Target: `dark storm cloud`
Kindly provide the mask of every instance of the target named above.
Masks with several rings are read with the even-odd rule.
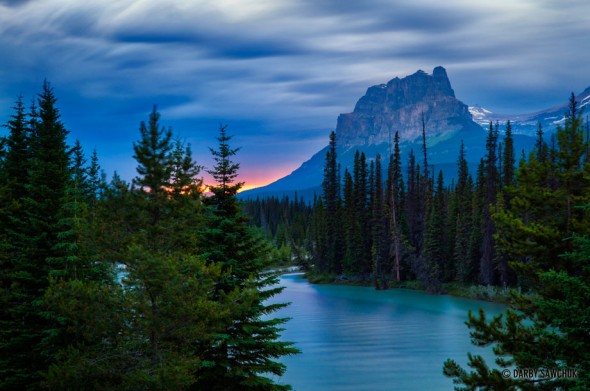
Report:
[[[462,0],[375,0],[348,2],[333,0],[293,0],[141,1],[123,0],[114,2],[61,0],[30,2],[0,0],[0,120],[5,122],[16,94],[32,97],[45,76],[54,83],[64,109],[64,117],[86,134],[78,136],[103,149],[112,148],[109,137],[121,145],[130,145],[136,137],[137,124],[156,103],[164,120],[197,145],[209,142],[219,122],[229,122],[244,145],[244,160],[253,162],[257,155],[257,145],[275,145],[275,150],[285,150],[284,159],[292,159],[291,169],[303,160],[302,154],[321,149],[339,113],[352,111],[357,99],[372,85],[414,73],[418,68],[430,73],[437,64],[446,67],[458,98],[469,104],[477,103],[498,112],[529,112],[559,103],[572,90],[579,92],[590,84],[586,64],[590,63],[588,14],[590,6],[586,0],[499,0],[492,2],[469,2]],[[108,150],[111,156],[131,154]],[[125,164],[134,166],[129,157]]]

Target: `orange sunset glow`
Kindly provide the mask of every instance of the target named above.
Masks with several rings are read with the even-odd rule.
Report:
[[[298,167],[291,165],[286,165],[284,166],[280,166],[262,169],[258,168],[244,167],[240,168],[240,174],[238,177],[238,181],[245,182],[244,186],[240,190],[240,192],[256,188],[265,186],[289,174]],[[209,175],[205,173],[204,178],[205,188],[207,193],[209,185],[213,184],[213,178]]]

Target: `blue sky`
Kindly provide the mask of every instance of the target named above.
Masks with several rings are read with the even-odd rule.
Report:
[[[571,91],[578,93],[590,85],[590,3],[586,0],[506,0],[484,1],[460,0],[377,0],[359,1],[325,0],[220,0],[213,1],[101,0],[0,0],[0,123],[6,123],[19,93],[29,102],[47,77],[56,91],[64,123],[89,152],[96,147],[103,167],[109,175],[116,169],[126,180],[135,176],[132,143],[138,136],[138,126],[156,103],[162,115],[162,123],[192,145],[196,160],[207,166],[212,163],[207,148],[214,145],[218,124],[228,124],[239,152],[243,178],[250,186],[263,185],[290,172],[324,146],[339,113],[350,112],[369,86],[414,73],[418,68],[430,72],[437,65],[445,66],[458,98],[470,105],[479,104],[498,113],[518,113],[535,111],[564,102]]]

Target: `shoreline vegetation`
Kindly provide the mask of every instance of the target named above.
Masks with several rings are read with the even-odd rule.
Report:
[[[587,335],[590,314],[590,122],[572,92],[563,123],[546,140],[540,124],[534,146],[530,151],[515,151],[510,121],[501,132],[499,123],[490,123],[483,154],[475,172],[470,174],[466,154],[469,145],[460,144],[456,179],[445,182],[442,170],[436,173],[429,163],[425,123],[423,119],[421,152],[415,155],[411,149],[403,175],[399,133],[395,133],[389,157],[369,157],[357,149],[352,167],[345,167],[337,157],[336,133],[332,131],[326,154],[321,194],[314,197],[313,204],[306,204],[303,199],[272,199],[251,201],[246,207],[255,222],[280,250],[275,251],[285,259],[298,260],[305,269],[312,269],[305,275],[311,283],[365,285],[380,290],[398,287],[508,304],[506,312],[492,317],[483,310],[468,313],[467,323],[474,346],[494,346],[496,368],[479,356],[471,354],[466,368],[450,358],[443,363],[443,372],[460,389],[530,389],[589,390],[590,381],[590,340]],[[542,368],[577,371],[575,377],[531,379],[506,377],[512,368]]]
[[[388,289],[409,289],[423,292],[434,295],[445,295],[485,301],[501,304],[506,304],[510,303],[511,297],[510,292],[512,288],[495,286],[489,285],[467,284],[456,282],[443,283],[441,291],[437,293],[433,293],[428,291],[426,286],[420,280],[411,280],[398,282],[393,279],[388,281]],[[312,271],[305,271],[304,276],[311,284],[339,285],[364,286],[374,286],[374,282],[371,278],[365,279],[357,276],[319,274]],[[280,274],[285,274],[290,272],[284,272]]]

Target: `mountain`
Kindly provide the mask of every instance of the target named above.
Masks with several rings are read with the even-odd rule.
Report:
[[[431,76],[421,70],[402,79],[396,77],[385,84],[370,87],[364,96],[359,99],[352,113],[342,114],[338,117],[336,131],[339,144],[345,147],[375,145],[390,142],[390,132],[399,131],[401,141],[414,141],[421,138],[423,116],[430,140],[449,136],[456,132],[480,131],[479,127],[472,121],[468,106],[457,99],[449,81],[446,71],[443,67],[435,67]]]
[[[413,74],[400,79],[396,77],[385,84],[376,85],[368,88],[364,96],[359,99],[352,113],[345,113],[338,116],[336,129],[337,153],[342,172],[347,168],[351,170],[356,150],[364,151],[368,160],[374,159],[378,152],[386,162],[390,153],[394,133],[398,130],[400,137],[400,147],[403,161],[407,163],[409,152],[413,150],[418,162],[422,162],[422,127],[424,122],[427,143],[429,164],[433,165],[436,173],[441,169],[448,180],[456,175],[456,166],[461,140],[464,144],[471,171],[474,175],[476,165],[485,153],[485,141],[486,133],[479,124],[475,122],[468,106],[456,98],[445,69],[441,66],[434,68],[432,75],[420,70]],[[297,191],[297,196],[312,200],[314,192],[320,194],[326,151],[327,147],[317,153],[290,174],[266,186],[242,192],[239,196],[244,199],[259,197],[293,195]],[[533,138],[526,136],[515,137],[515,150],[529,149],[534,142]]]
[[[474,121],[486,129],[489,127],[489,121],[495,122],[497,121],[501,124],[505,123],[510,119],[514,134],[520,134],[534,136],[538,128],[540,122],[545,133],[551,133],[555,131],[558,125],[563,125],[565,121],[564,113],[567,111],[567,103],[562,103],[564,104],[534,113],[512,115],[500,114],[494,113],[478,105],[469,107],[469,110],[472,115]],[[585,110],[587,113],[590,108],[590,87],[583,91],[583,92],[576,96],[580,108],[587,107]]]

